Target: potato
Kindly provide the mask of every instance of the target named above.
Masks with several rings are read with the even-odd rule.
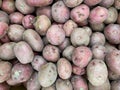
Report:
[[[23,36],[23,40],[27,42],[31,47],[34,51],[41,52],[44,46],[43,42],[41,38],[37,32],[35,30],[31,29],[26,29],[28,30],[24,31]]]
[[[74,47],[71,45],[67,47],[63,50],[62,55],[62,56],[71,61],[72,59],[72,54],[75,48],[76,47]]]
[[[37,16],[35,20],[33,25],[34,25],[36,31],[41,35],[46,35],[48,29],[51,25],[51,21],[50,20],[47,16],[43,15],[39,15],[41,16]]]
[[[120,75],[115,73],[109,69],[108,70],[108,76],[109,80],[116,80],[120,79]]]
[[[75,90],[88,90],[88,88],[86,80],[81,76],[74,75],[71,79],[71,84],[72,82],[73,88]]]
[[[120,10],[120,1],[118,0],[114,0],[114,7],[119,10]]]
[[[72,72],[72,68],[71,64],[68,60],[64,58],[60,58],[57,63],[57,69],[59,77],[63,79],[67,79],[71,77]]]
[[[0,10],[0,22],[4,22],[8,24],[9,24],[9,17],[7,13],[3,11]]]
[[[42,53],[43,57],[48,61],[55,62],[60,58],[60,53],[58,47],[51,45],[49,45],[49,44],[45,46]]]
[[[115,44],[119,44],[120,42],[120,25],[118,24],[111,24],[107,25],[104,29],[104,34],[106,38],[110,43]]]
[[[8,33],[7,33],[9,38],[11,38],[9,39],[15,42],[21,41],[22,39],[23,31],[24,33],[25,29],[22,25],[17,24],[13,24],[11,25],[10,25],[8,29]]]
[[[26,0],[27,3],[31,6],[41,7],[46,6],[52,3],[54,1],[52,0]]]
[[[72,32],[70,37],[72,45],[75,46],[85,45],[86,46],[89,44],[90,38],[89,34],[87,32],[84,28],[75,28],[73,32]]]
[[[115,0],[102,0],[100,3],[100,5],[107,8],[112,6],[113,5]]]
[[[79,5],[84,1],[82,0],[73,0],[75,1],[71,0],[63,0],[66,5],[66,6],[71,8],[75,7]]]
[[[79,68],[83,68],[86,67],[88,63],[89,63],[92,58],[92,53],[90,49],[91,48],[89,48],[85,46],[80,46],[76,48],[75,48],[72,55],[72,61],[75,65],[81,67]]]
[[[37,55],[35,55],[33,61],[31,62],[33,69],[36,69],[34,70],[39,71],[42,66],[43,65],[47,63],[45,59],[41,56]]]
[[[85,29],[85,30],[88,34],[90,37],[92,34],[92,29],[90,27],[86,26],[85,26],[82,28]]]
[[[54,45],[60,45],[65,39],[65,33],[62,27],[56,24],[55,24],[51,25],[51,26],[48,30],[46,34],[47,39],[49,42],[50,43]]]
[[[50,62],[51,63],[48,63],[42,66],[40,70],[39,69],[38,78],[39,82],[42,87],[48,87],[52,85],[56,80],[57,76],[57,72],[56,65]]]
[[[117,21],[118,13],[117,9],[113,7],[109,7],[111,8],[108,8],[108,16],[106,20],[105,21],[106,24],[115,23]]]
[[[96,44],[100,45],[104,45],[106,41],[105,38],[104,34],[99,32],[95,32],[91,35],[90,42],[91,47],[92,46]]]
[[[7,42],[9,43],[6,43],[0,46],[0,58],[4,60],[10,60],[15,58],[15,54],[13,49],[16,43],[12,42]]]
[[[26,64],[32,62],[33,58],[34,58],[34,54],[31,48],[26,42],[22,41],[18,42],[14,47],[14,51],[16,58],[21,62],[19,63]]]
[[[63,26],[63,28],[67,37],[70,37],[71,34],[74,29],[78,27],[78,26],[73,20],[69,20],[66,22],[65,23]]]
[[[105,58],[106,62],[107,66],[108,64],[109,69],[115,73],[120,75],[120,68],[119,70],[120,66],[119,64],[120,60],[119,57],[120,59],[120,50],[115,50],[111,52],[106,55],[106,60]]]
[[[11,70],[12,68],[12,64],[6,61],[0,61],[0,83],[2,83],[9,79],[10,77]]]
[[[88,24],[88,20],[87,19],[78,23],[77,21],[78,26],[82,26],[81,27],[89,25]]]
[[[107,79],[105,83],[99,86],[93,86],[93,85],[89,83],[89,90],[111,90],[111,86],[109,80]]]
[[[3,11],[7,12],[9,14],[14,12],[16,8],[15,5],[15,1],[13,0],[3,0],[2,5],[2,7],[1,7]]]
[[[42,89],[40,90],[56,90],[55,85],[53,85],[49,87],[42,87]]]
[[[55,21],[59,23],[64,23],[69,19],[70,13],[68,6],[67,8],[63,1],[58,1],[53,4],[51,10],[52,8],[52,16],[54,20]]]
[[[82,4],[76,7],[71,10],[70,16],[72,20],[78,23],[83,21],[87,19],[89,16],[90,10],[88,6],[84,4]]]
[[[10,86],[8,84],[4,83],[0,83],[0,90],[10,90]]]
[[[88,65],[87,68],[87,76],[90,83],[94,86],[99,86],[103,84],[104,84],[107,79],[108,75],[107,67],[105,63],[103,62],[105,61],[93,59]]]
[[[84,75],[85,73],[85,68],[77,67],[79,66],[72,65],[72,70],[73,74],[78,75]]]
[[[84,0],[84,3],[90,6],[94,6],[100,3],[102,0]]]
[[[16,82],[22,83],[25,82],[30,79],[31,76],[33,72],[33,70],[31,66],[32,65],[26,64],[24,64],[18,63],[14,65],[11,72],[11,78]]]
[[[111,90],[119,90],[120,88],[120,80],[115,80],[117,81],[112,81],[111,84]]]
[[[29,6],[26,2],[26,0],[16,0],[15,3],[15,5],[18,11],[19,11],[23,14],[29,14],[33,12],[34,12],[35,8],[31,6]]]
[[[6,43],[10,42],[10,40],[7,34],[0,39],[0,40],[2,43]]]
[[[71,82],[68,80],[57,79],[56,84],[56,90],[73,90],[73,88]]]
[[[103,22],[107,19],[108,15],[108,10],[105,8],[100,6],[96,6],[98,7],[93,8],[90,13],[89,20],[90,18],[89,22],[94,24],[98,24]]]
[[[14,86],[21,85],[21,82],[17,81],[13,79],[12,78],[11,76],[7,81],[6,81],[9,86]]]
[[[38,73],[36,72],[35,71],[27,82],[25,82],[27,90],[40,90],[41,87],[38,80]]]

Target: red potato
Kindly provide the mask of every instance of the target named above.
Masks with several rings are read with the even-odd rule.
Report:
[[[60,58],[60,53],[58,47],[51,45],[49,45],[49,44],[45,46],[42,53],[43,57],[48,61],[55,62]]]
[[[30,29],[31,29],[35,26],[33,26],[33,21],[35,17],[32,15],[28,15],[24,16],[22,20],[22,24],[25,28]]]
[[[29,14],[33,12],[34,12],[35,8],[31,6],[29,6],[26,2],[26,0],[16,0],[15,3],[16,9],[22,13],[23,14]]]
[[[91,48],[89,48],[85,46],[80,46],[76,48],[75,48],[72,55],[72,61],[75,65],[81,67],[79,68],[83,68],[86,67],[88,63],[89,63],[92,58],[92,53],[90,49]]]
[[[76,7],[71,10],[70,16],[72,20],[78,23],[86,20],[89,16],[90,10],[88,6],[84,4],[82,4]]]
[[[82,28],[85,29],[85,30],[88,34],[90,37],[92,34],[92,29],[90,27],[86,26],[85,26]]]
[[[0,83],[0,90],[10,90],[10,86],[8,84],[4,83]]]
[[[1,7],[3,11],[7,12],[8,14],[13,13],[16,9],[15,5],[15,1],[13,0],[3,0],[2,5],[2,7]]]
[[[0,39],[0,40],[2,43],[6,43],[10,42],[10,40],[7,34]]]
[[[98,24],[103,22],[107,19],[108,15],[108,10],[105,8],[100,6],[96,6],[98,7],[93,8],[90,13],[89,18],[90,19],[89,22],[94,24]]]
[[[22,36],[24,31],[25,31],[25,28],[21,25],[17,24],[13,24],[9,26],[8,31],[7,33],[9,38],[10,38],[11,41],[17,42],[22,40]]]
[[[115,0],[102,0],[100,3],[100,5],[107,8],[112,6],[113,5]]]
[[[114,0],[114,7],[119,10],[120,10],[120,1],[118,0]]]
[[[45,59],[41,56],[37,55],[35,55],[33,61],[31,62],[33,69],[36,69],[34,70],[39,71],[42,66],[43,65],[47,63]]]
[[[31,76],[33,72],[33,70],[31,66],[32,65],[26,64],[24,64],[18,63],[14,65],[11,72],[11,78],[16,82],[22,83],[25,82],[30,79]]]
[[[51,26],[48,30],[46,34],[47,39],[49,42],[50,43],[54,45],[60,45],[65,39],[65,33],[63,29],[60,25],[55,24]],[[58,32],[59,32],[59,33],[58,34]]]
[[[84,3],[88,5],[89,6],[94,6],[100,3],[102,0],[84,0]]]
[[[52,16],[54,20],[55,21],[59,23],[64,23],[69,19],[70,13],[69,8],[65,6],[64,2],[62,1],[58,1],[53,4],[51,10],[52,8]]]
[[[0,83],[2,83],[9,79],[10,77],[11,70],[12,68],[12,64],[6,61],[0,61]]]
[[[75,90],[88,90],[88,86],[86,80],[81,76],[74,75],[71,79],[71,84],[72,82],[73,88]]]
[[[40,90],[56,90],[56,88],[54,84],[49,87],[42,87],[42,89]]]
[[[77,66],[73,65],[72,66],[72,70],[73,74],[78,75],[84,75],[85,73],[85,68],[81,68]]]
[[[120,88],[120,80],[115,80],[117,81],[112,81],[111,84],[111,90],[119,90]]]
[[[79,27],[80,26],[87,26],[88,24],[88,20],[87,19],[81,22],[77,23]]]
[[[120,75],[115,73],[112,71],[108,69],[108,76],[109,80],[119,80],[120,79]]]
[[[4,22],[8,24],[9,24],[9,17],[7,13],[3,11],[0,10],[0,22]]]
[[[23,84],[22,83],[18,81],[14,80],[10,77],[6,82],[9,86],[15,86]]]

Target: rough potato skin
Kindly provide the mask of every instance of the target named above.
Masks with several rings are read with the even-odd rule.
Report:
[[[106,59],[105,59],[108,66],[110,70],[117,74],[120,74],[120,71],[119,66],[120,68],[120,63],[119,63],[120,61],[119,57],[120,59],[120,51],[119,50],[115,50],[111,52],[106,55]]]
[[[48,30],[46,34],[47,39],[49,42],[50,43],[54,45],[59,45],[64,41],[65,37],[65,33],[62,27],[56,24],[55,24],[51,26]],[[58,34],[58,32],[59,32],[59,33]]]
[[[76,7],[71,10],[70,16],[72,20],[78,23],[86,20],[89,16],[90,10],[88,6],[84,4],[82,4]]]
[[[73,86],[73,89],[75,90],[88,90],[88,86],[86,80],[81,76],[75,75],[71,78],[71,82]]]
[[[10,90],[10,86],[6,83],[0,83],[0,90]]]
[[[0,22],[4,22],[8,24],[9,22],[9,17],[7,13],[3,11],[0,10],[0,15],[1,19],[0,17]]]
[[[9,79],[10,77],[11,70],[12,68],[12,64],[6,61],[0,61],[0,83],[2,83]]]
[[[14,47],[14,51],[15,55],[19,61],[23,64],[26,64],[32,62],[33,58],[34,58],[34,54],[30,46],[24,41],[21,41],[17,43],[16,44]]]
[[[88,35],[87,31],[86,31],[82,28],[75,28],[71,34],[70,38],[71,40],[72,45],[76,47],[77,46],[83,45],[87,46],[88,45],[90,40],[90,36]]]
[[[51,63],[48,63],[42,66],[40,70],[39,69],[38,78],[39,82],[42,87],[48,87],[52,85],[56,80],[57,76],[57,72],[56,65],[55,64],[50,62]]]
[[[66,7],[63,1],[58,1],[52,5],[52,16],[55,21],[59,23],[64,23],[68,20],[70,15],[70,11],[69,11],[68,7]]]
[[[59,77],[63,79],[69,79],[71,76],[72,72],[72,68],[71,64],[68,60],[64,58],[60,58],[57,63],[57,69]]]
[[[0,58],[4,60],[10,60],[15,58],[15,54],[13,49],[16,43],[14,42],[9,42],[7,43],[6,43],[0,46]]]
[[[89,48],[85,46],[80,46],[76,48],[75,48],[72,55],[72,62],[77,66],[81,67],[82,68],[86,67],[88,63],[89,63],[92,58],[92,53],[90,49],[91,48]]]
[[[73,88],[71,82],[68,80],[57,79],[56,84],[56,90],[73,90]]]
[[[119,90],[120,88],[120,80],[115,80],[117,81],[112,81],[111,84],[111,90]]]
[[[107,67],[103,60],[98,60],[94,59],[88,64],[87,69],[87,76],[90,83],[94,86],[99,86],[103,84],[104,84],[107,79],[108,75]],[[96,72],[96,70],[97,70],[97,71]]]
[[[102,0],[84,0],[84,3],[90,6],[94,6],[100,3]]]
[[[84,75],[85,73],[85,68],[81,68],[77,66],[73,65],[72,66],[72,72],[76,75]]]
[[[119,80],[120,79],[120,75],[115,73],[109,69],[108,70],[108,76],[109,80]]]
[[[105,43],[106,52],[109,53],[113,51],[113,50],[117,50],[117,48],[113,45],[107,42],[108,43]]]
[[[41,52],[44,46],[42,39],[36,31],[32,29],[26,29],[28,30],[24,31],[23,36],[23,40],[27,42],[31,47],[34,51]]]
[[[100,3],[101,6],[108,8],[113,5],[115,0],[102,0]]]
[[[45,46],[42,53],[44,58],[48,61],[56,62],[60,57],[60,53],[58,47],[51,45],[49,45],[49,44]]]
[[[82,28],[85,29],[85,30],[88,34],[90,37],[92,34],[92,29],[90,27],[86,26],[85,26]]]
[[[84,1],[82,0],[73,0],[75,1],[71,0],[63,0],[66,6],[71,8],[75,7],[79,5]]]
[[[119,44],[120,42],[120,25],[118,24],[111,24],[107,25],[104,29],[104,34],[106,38],[110,43],[115,44]]]
[[[42,90],[56,90],[55,85],[53,85],[49,87],[42,87]]]

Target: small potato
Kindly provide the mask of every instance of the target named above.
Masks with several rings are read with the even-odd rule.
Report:
[[[65,33],[63,29],[60,25],[54,24],[48,29],[48,30],[46,34],[47,39],[49,42],[50,43],[54,45],[60,45],[65,39]]]
[[[72,82],[73,88],[75,90],[88,90],[88,86],[86,80],[81,76],[74,75],[71,79],[71,84]]]
[[[29,6],[26,2],[26,0],[16,0],[15,3],[15,5],[18,11],[19,11],[23,14],[29,14],[33,12],[34,12],[35,8],[31,6]]]
[[[46,87],[42,87],[42,89],[40,90],[56,90],[55,85],[51,85],[53,86]]]
[[[24,31],[23,36],[23,40],[27,42],[31,47],[34,51],[41,52],[44,46],[43,42],[41,38],[37,32],[35,30],[31,29],[26,29],[28,30]]]
[[[49,87],[50,86],[56,81],[57,77],[57,72],[56,65],[50,62],[51,63],[48,63],[42,66],[40,70],[39,69],[38,78],[39,82],[42,87]]]
[[[9,24],[9,17],[7,13],[3,11],[0,10],[0,22],[4,22],[8,24]]]
[[[60,53],[58,47],[51,45],[46,45],[44,48],[42,53],[44,58],[48,61],[55,62],[60,58]]]
[[[89,22],[94,24],[98,24],[103,22],[107,19],[108,15],[108,10],[105,8],[100,6],[96,6],[98,7],[93,8],[90,13],[89,18],[90,19]]]
[[[82,0],[63,0],[66,5],[66,6],[71,8],[75,7],[79,5],[84,1]]]
[[[84,4],[82,4],[76,7],[71,10],[70,16],[72,20],[78,23],[83,21],[87,19],[89,16],[90,10],[88,6]]]
[[[72,45],[75,46],[85,45],[86,47],[89,43],[90,39],[90,37],[86,30],[82,28],[75,28],[71,34],[70,38],[71,40]]]
[[[86,26],[85,26],[82,28],[85,29],[85,30],[88,34],[90,37],[92,34],[92,29],[90,27]]]
[[[68,6],[67,8],[66,6],[62,0],[60,1],[55,2],[52,6],[52,16],[54,20],[55,21],[59,23],[64,23],[69,19],[70,13]]]
[[[70,46],[67,47],[63,50],[62,55],[63,56],[67,59],[71,61],[72,59],[72,54],[75,48],[76,47],[74,47],[70,45]]]
[[[109,7],[111,8],[108,8],[108,16],[106,20],[105,21],[106,24],[115,23],[117,21],[118,13],[117,9],[113,7]]]
[[[9,79],[10,77],[11,70],[12,68],[12,64],[6,61],[0,61],[0,83],[2,83]]]
[[[94,6],[100,3],[102,0],[84,0],[84,3],[88,5],[89,6]]]
[[[118,0],[114,0],[114,7],[119,10],[120,10],[120,1]]]
[[[25,82],[30,79],[31,76],[33,72],[33,70],[31,66],[32,65],[26,64],[24,64],[18,63],[14,65],[11,72],[11,78],[16,82],[22,83]]]
[[[13,49],[16,43],[12,42],[7,42],[9,43],[6,43],[0,46],[0,58],[4,60],[10,60],[15,58],[15,54]]]
[[[107,66],[108,64],[109,69],[115,73],[120,75],[120,68],[119,70],[120,66],[120,62],[119,64],[120,60],[119,57],[120,59],[120,50],[115,50],[111,52],[106,55],[106,60],[105,58],[106,62]]]
[[[0,90],[10,90],[10,86],[8,84],[4,83],[0,83]]]
[[[104,84],[107,79],[108,75],[107,67],[105,63],[103,62],[105,61],[93,59],[88,65],[87,68],[87,76],[90,83],[94,86],[99,86],[103,84]]]
[[[76,48],[75,48],[72,54],[72,61],[75,65],[81,67],[79,68],[83,68],[86,67],[88,63],[89,63],[92,58],[92,53],[90,49],[91,48],[89,48],[85,46],[80,46]]]
[[[105,37],[103,33],[98,32],[94,32],[91,36],[90,40],[91,38],[90,43],[91,47],[92,46],[96,44],[100,45],[104,45],[106,40],[105,41]]]
[[[34,25],[36,31],[41,35],[46,35],[48,29],[51,25],[51,21],[50,20],[47,16],[43,15],[39,15],[41,16],[37,16],[35,20],[33,25]]]
[[[119,90],[120,88],[120,80],[115,80],[117,81],[112,81],[111,84],[111,90]]]
[[[35,71],[27,82],[25,82],[27,90],[40,90],[41,87],[38,80],[38,73],[36,72]]]
[[[60,58],[57,63],[57,70],[60,78],[65,79],[67,79],[71,77],[72,72],[72,68],[71,64],[68,60],[64,58]]]
[[[115,0],[102,0],[100,3],[100,5],[107,8],[111,7],[114,3]]]
[[[68,20],[63,26],[63,28],[67,37],[70,37],[71,34],[74,29],[78,27],[78,25],[72,20]]]
[[[112,71],[108,69],[108,76],[109,80],[119,80],[120,79],[120,75],[115,73]]]
[[[17,24],[13,24],[11,25],[10,25],[8,29],[8,33],[7,33],[9,38],[11,38],[9,39],[15,42],[21,41],[22,39],[23,31],[24,33],[25,29],[22,25]]]
[[[68,80],[57,79],[56,84],[56,90],[73,90],[73,88],[71,82]]]
[[[77,66],[73,65],[72,68],[72,70],[73,74],[78,75],[84,75],[85,73],[85,68],[81,68]]]
[[[41,56],[37,55],[35,55],[33,61],[31,62],[33,69],[36,69],[34,70],[39,71],[42,66],[43,65],[47,63],[45,59]]]
[[[23,41],[21,41],[17,43],[14,47],[14,51],[15,55],[19,61],[23,64],[26,64],[32,62],[33,58],[34,58],[34,54],[31,47],[25,42]]]

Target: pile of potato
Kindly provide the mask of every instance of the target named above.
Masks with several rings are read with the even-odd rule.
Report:
[[[120,12],[120,0],[0,0],[0,90],[12,90],[11,87],[15,87],[20,85],[24,86],[28,90],[120,90]]]

